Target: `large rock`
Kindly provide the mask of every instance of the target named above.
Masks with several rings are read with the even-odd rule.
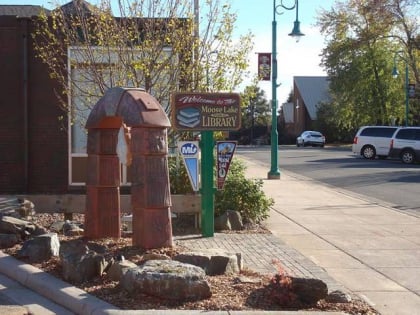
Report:
[[[80,236],[84,234],[84,230],[83,229],[79,223],[72,222],[67,220],[63,225],[63,228],[62,228],[64,236]]]
[[[18,243],[20,242],[20,237],[14,234],[0,234],[0,249],[8,248],[12,247]]]
[[[175,261],[167,260],[150,260],[138,267],[130,269],[124,274],[120,282],[121,286],[129,292],[137,292],[162,298],[183,301],[197,300],[209,298],[211,295],[210,287],[205,278],[205,273],[203,269],[199,267]]]
[[[34,204],[29,200],[22,198],[18,198],[13,197],[9,198],[0,198],[0,214],[3,215],[15,217],[19,218],[23,217],[25,218],[30,216],[34,214]]]
[[[228,230],[242,230],[243,228],[242,218],[239,212],[237,211],[229,210],[227,211],[221,215],[215,218],[214,222],[214,226],[215,230],[219,231]]]
[[[89,280],[102,275],[107,265],[106,261],[103,255],[100,255],[89,249],[83,241],[79,240],[74,240],[62,244],[60,251],[60,258],[63,270],[63,278],[67,281],[78,283]]]
[[[28,258],[30,262],[37,263],[42,262],[48,260],[53,256],[58,256],[60,248],[60,242],[56,233],[47,233],[49,234],[40,235],[28,240],[23,243],[22,248],[18,252],[18,257],[23,257]]]
[[[316,304],[320,300],[326,298],[328,294],[328,288],[326,283],[319,279],[311,278],[306,278],[294,277],[290,277],[291,281],[291,290],[297,297],[300,301],[306,304],[312,305]]]
[[[173,257],[173,259],[181,262],[191,264],[200,267],[205,270],[206,274],[209,275],[236,274],[242,270],[243,266],[242,257],[240,253],[231,253],[218,249],[207,249],[209,250],[187,252],[181,253]]]
[[[132,268],[136,268],[137,266],[136,264],[128,260],[124,260],[120,261],[114,260],[109,267],[107,271],[107,275],[111,280],[116,281],[120,281],[121,279],[128,270]]]
[[[240,212],[231,210],[228,210],[227,212],[230,223],[232,230],[241,230],[243,229],[243,225],[242,218]]]
[[[232,228],[227,213],[223,213],[222,215],[215,217],[214,222],[214,228],[216,231],[220,231],[231,230]]]
[[[9,216],[2,216],[0,219],[0,233],[7,234],[14,234],[18,235],[23,239],[25,239],[30,235],[36,230],[36,225],[28,221],[13,217]]]
[[[328,294],[328,296],[324,299],[328,302],[333,303],[350,303],[352,300],[352,298],[350,294],[344,292],[339,290],[336,290],[332,292]]]
[[[18,200],[19,205],[16,209],[16,211],[21,217],[25,217],[26,218],[33,215],[35,213],[34,208],[35,208],[34,204],[30,200],[17,198],[19,199]]]

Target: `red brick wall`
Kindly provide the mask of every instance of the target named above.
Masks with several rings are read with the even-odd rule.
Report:
[[[64,113],[60,110],[54,90],[57,90],[57,85],[49,78],[48,69],[35,56],[32,37],[33,28],[31,20],[24,18],[7,17],[1,16],[0,21],[0,151],[0,194],[61,193],[68,192],[68,155],[67,132],[62,130],[62,124],[57,118]]]

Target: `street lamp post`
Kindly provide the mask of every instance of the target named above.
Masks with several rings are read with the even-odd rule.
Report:
[[[405,124],[406,128],[408,125],[408,121],[409,103],[409,82],[408,67],[408,63],[406,59],[401,56],[402,51],[396,51],[394,55],[394,64],[392,72],[392,77],[397,78],[399,74],[399,73],[396,66],[396,60],[397,56],[398,56],[405,61]]]
[[[292,32],[287,35],[294,37],[297,42],[299,38],[304,35],[300,30],[300,23],[298,19],[298,0],[296,0],[292,6],[287,6],[283,4],[283,0],[280,0],[280,4],[276,5],[276,0],[273,0],[273,10],[272,33],[272,102],[272,113],[271,136],[271,168],[267,175],[268,179],[280,179],[280,171],[278,165],[278,142],[277,119],[277,87],[279,86],[277,83],[277,33],[277,29],[276,14],[283,14],[277,11],[279,9],[291,10],[296,9],[296,18]]]

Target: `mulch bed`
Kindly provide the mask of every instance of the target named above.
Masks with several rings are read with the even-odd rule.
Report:
[[[105,275],[80,284],[71,283],[77,287],[105,301],[122,309],[129,310],[164,309],[193,310],[266,310],[298,310],[341,311],[349,314],[374,315],[380,314],[363,300],[354,297],[351,303],[329,303],[323,299],[315,305],[306,305],[290,300],[279,306],[278,287],[272,286],[272,277],[244,269],[240,275],[226,276],[208,276],[207,280],[211,286],[212,296],[208,299],[197,301],[181,301],[165,300],[140,293],[130,294],[120,288],[118,282],[112,281]],[[140,263],[146,251],[140,248],[132,246],[130,234],[118,239],[107,238],[93,241],[83,240],[89,243],[96,243],[107,247],[107,257],[115,257],[120,254],[134,263]],[[194,216],[181,216],[172,220],[174,236],[183,235],[200,234],[200,231],[194,228]],[[55,257],[43,263],[33,265],[53,275],[58,278],[62,279],[62,272],[59,258]],[[33,221],[40,225],[48,228],[53,222],[64,219],[62,214],[37,214],[33,217]],[[223,231],[227,233],[271,233],[261,225],[247,225],[246,229],[238,232]],[[167,255],[171,257],[184,249],[174,247],[157,249],[147,251]],[[18,244],[12,248],[2,250],[10,255],[17,257],[16,253],[22,244]],[[74,221],[83,222],[83,215],[78,214],[73,216]],[[68,240],[83,237],[64,237],[60,233],[59,237],[62,242]]]

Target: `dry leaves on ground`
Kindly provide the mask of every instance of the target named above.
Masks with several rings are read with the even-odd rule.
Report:
[[[308,306],[297,304],[285,308],[276,304],[273,298],[273,288],[270,284],[270,277],[256,273],[251,270],[243,270],[240,275],[226,276],[208,276],[207,279],[211,287],[212,295],[209,299],[185,302],[162,299],[138,293],[132,295],[121,289],[118,283],[109,279],[106,274],[93,280],[78,284],[72,284],[103,300],[122,309],[130,310],[159,309],[200,310],[307,310],[340,311],[350,314],[371,315],[380,314],[362,300],[355,299],[350,303],[329,303],[323,300],[313,306]],[[143,255],[146,251],[131,245],[131,237],[123,237],[119,239],[104,239],[92,241],[84,240],[88,243],[106,246],[108,258],[122,255],[127,259],[136,263],[140,263]],[[41,264],[32,264],[35,266],[53,275],[58,278],[62,279],[62,272],[59,258],[55,257]],[[33,220],[38,224],[48,228],[52,222],[63,219],[61,214],[40,214],[34,216]],[[193,232],[188,226],[192,226],[192,222],[178,222],[174,222],[174,235]],[[167,255],[171,257],[185,249],[177,247],[164,248],[147,251]],[[3,250],[14,257],[21,245],[16,245],[15,247]],[[263,233],[261,229],[255,227],[241,233]],[[71,238],[60,235],[60,242],[75,238]],[[77,215],[74,219],[83,221],[83,215]]]

